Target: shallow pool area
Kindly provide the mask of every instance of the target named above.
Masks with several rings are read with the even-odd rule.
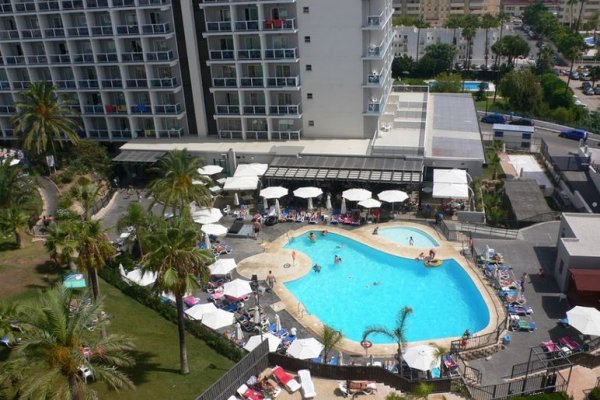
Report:
[[[385,253],[342,235],[331,233],[325,236],[316,231],[317,239],[314,244],[310,241],[306,232],[290,241],[284,248],[304,253],[310,257],[312,264],[320,264],[320,272],[310,271],[300,278],[283,283],[297,300],[303,304],[307,311],[325,324],[342,331],[345,337],[358,342],[362,340],[362,333],[367,326],[380,325],[393,329],[398,312],[402,307],[411,306],[414,313],[407,319],[406,336],[408,341],[432,340],[460,336],[467,329],[476,333],[488,325],[490,318],[489,310],[481,294],[467,272],[454,259],[445,259],[440,267],[426,268],[422,262]],[[395,343],[385,336],[373,335],[368,338],[375,344]],[[339,263],[333,262],[336,254],[343,260]]]
[[[410,240],[412,237],[413,242],[412,246],[426,249],[439,246],[439,243],[435,239],[425,232],[417,228],[398,226],[386,227],[378,229],[378,235],[393,242],[406,246],[410,246]]]
[[[472,92],[478,91],[481,83],[485,83],[484,89],[487,91],[493,91],[495,88],[494,84],[490,82],[474,81],[463,81],[462,88],[463,86],[463,91],[467,91]],[[435,84],[435,80],[432,80],[428,81],[430,88],[434,86]]]

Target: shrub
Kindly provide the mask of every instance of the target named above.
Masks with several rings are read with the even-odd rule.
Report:
[[[71,194],[67,192],[60,195],[58,201],[58,207],[62,209],[69,209],[73,203],[73,199]]]
[[[67,208],[58,208],[56,212],[55,219],[58,221],[70,220],[79,219],[80,217],[76,212]]]
[[[551,393],[542,393],[534,395],[528,396],[522,396],[512,397],[511,400],[571,400],[571,397],[565,392],[555,392]]]
[[[62,174],[61,172],[59,179],[60,183],[65,184],[71,183],[73,181],[75,173],[71,170],[70,169],[66,169]]]
[[[118,289],[122,292],[145,306],[150,308],[159,313],[162,317],[177,325],[177,314],[175,309],[171,306],[162,302],[156,294],[146,288],[135,285],[130,286],[123,281],[120,275],[118,268],[120,262],[126,267],[130,267],[135,263],[131,260],[126,258],[120,258],[109,264],[103,269],[99,271],[99,275],[110,284]],[[218,353],[236,362],[240,360],[244,354],[242,350],[225,338],[202,325],[186,320],[186,330],[191,334],[199,339],[203,340],[206,344]]]
[[[77,185],[85,186],[86,185],[90,184],[91,182],[88,178],[84,176],[80,176],[77,181]]]
[[[385,398],[385,400],[404,400],[407,399],[403,396],[399,394],[393,393],[389,393]]]
[[[595,387],[597,388],[592,389],[588,396],[589,400],[600,400],[600,387]]]

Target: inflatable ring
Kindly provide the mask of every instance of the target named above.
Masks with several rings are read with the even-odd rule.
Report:
[[[291,264],[289,263],[285,263],[283,266],[283,268],[287,268],[286,269],[291,267]]]
[[[443,262],[441,259],[434,259],[431,261],[424,261],[425,268],[426,267],[436,267],[440,266]]]
[[[373,346],[373,343],[371,341],[365,340],[363,341],[360,342],[360,343],[363,348],[367,349]]]

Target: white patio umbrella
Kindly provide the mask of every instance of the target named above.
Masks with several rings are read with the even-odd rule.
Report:
[[[268,199],[275,199],[280,198],[287,195],[289,191],[288,189],[280,186],[271,186],[273,187],[268,187],[261,190],[260,192],[260,196],[265,198]]]
[[[208,267],[210,271],[211,275],[225,275],[227,274],[237,267],[235,259],[231,258],[220,258]]]
[[[378,194],[378,199],[392,204],[392,209],[393,211],[395,201],[396,202],[401,202],[405,201],[409,197],[407,193],[403,191],[397,190],[386,190],[388,191],[383,191]]]
[[[568,323],[583,334],[586,335],[600,336],[600,311],[592,307],[587,307],[577,306],[567,312]]]
[[[410,368],[417,369],[422,371],[426,371],[431,370],[434,366],[439,357],[436,356],[437,349],[431,346],[427,345],[419,345],[417,346],[408,348],[403,355],[403,358]]]
[[[219,221],[223,216],[221,210],[214,208],[199,208],[192,213],[192,217],[195,222],[202,225],[215,223]]]
[[[277,314],[275,314],[275,328],[276,332],[280,331],[282,329],[281,327],[281,323],[280,316]]]
[[[204,165],[206,166],[197,169],[198,173],[209,176],[212,175],[217,174],[223,171],[223,167],[216,165]]]
[[[240,298],[252,292],[252,289],[249,282],[241,279],[236,279],[229,282],[224,283],[224,292],[223,290],[224,295],[229,296],[235,298]]]
[[[342,200],[340,212],[341,214],[345,214],[347,210],[345,199],[346,198],[342,198]]]
[[[217,307],[212,303],[207,303],[203,304],[198,304],[184,311],[184,313],[194,320],[202,320],[203,315],[217,311]]]
[[[371,198],[372,192],[364,189],[354,188],[355,189],[350,189],[346,190],[342,193],[342,197],[350,201],[355,201],[357,202]]]
[[[315,187],[302,187],[297,189],[293,191],[294,196],[301,198],[308,199],[308,208],[309,210],[314,208],[312,199],[319,196],[323,193],[322,189]]]
[[[314,338],[309,338],[305,339],[300,339],[294,340],[288,349],[287,352],[288,355],[299,359],[311,359],[319,357],[324,348],[324,346]]]
[[[258,347],[261,342],[268,339],[269,352],[275,352],[281,343],[282,340],[270,333],[265,333],[267,334],[259,335],[251,336],[244,347],[247,351],[251,351]]]
[[[210,235],[219,236],[225,235],[228,231],[228,228],[220,224],[206,224],[202,226],[201,231],[205,233],[205,238],[206,248],[209,249],[211,248]]]
[[[204,314],[202,317],[201,323],[206,326],[215,330],[231,325],[235,322],[234,314],[230,312],[225,311],[221,309],[217,309],[216,311],[209,313]]]
[[[375,199],[371,198],[365,200],[363,200],[359,202],[358,203],[359,206],[369,209],[372,208],[376,208],[381,206],[381,202]]]
[[[331,196],[332,195],[328,194],[326,200],[326,208],[328,209],[332,209]]]

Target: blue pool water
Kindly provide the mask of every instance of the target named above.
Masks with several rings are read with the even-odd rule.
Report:
[[[463,90],[466,91],[478,91],[479,89],[479,85],[482,83],[478,81],[464,81],[463,84]],[[435,85],[435,80],[431,80],[430,82],[429,80],[429,86],[432,87]]]
[[[412,237],[414,242],[415,247],[425,248],[438,247],[439,243],[429,235],[421,230],[416,228],[397,226],[399,227],[393,227],[381,228],[378,230],[378,234],[386,239],[405,246],[409,246],[410,237]]]
[[[421,262],[384,253],[341,235],[330,233],[325,237],[316,232],[317,242],[312,244],[306,235],[295,238],[285,247],[303,252],[322,267],[321,272],[311,271],[301,278],[284,284],[307,309],[324,323],[343,332],[344,336],[352,340],[360,341],[365,328],[370,325],[383,325],[393,330],[398,311],[405,306],[411,306],[415,312],[407,319],[406,334],[408,341],[428,340],[462,335],[467,328],[474,332],[483,329],[489,323],[489,311],[480,293],[468,275],[454,259],[446,259],[439,268],[427,268]],[[370,340],[374,343],[395,343],[384,336],[371,335]],[[342,259],[341,264],[334,264],[334,257],[337,253]]]

